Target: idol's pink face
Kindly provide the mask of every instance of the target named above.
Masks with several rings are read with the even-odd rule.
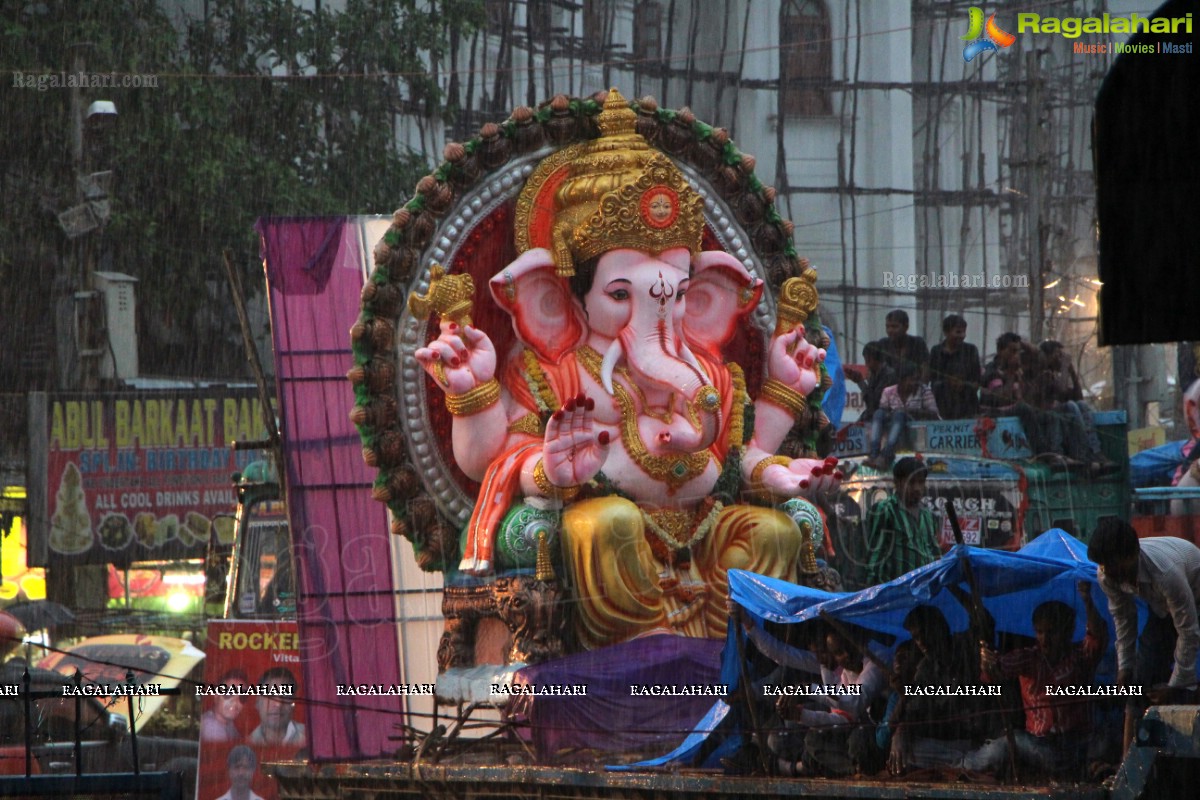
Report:
[[[583,295],[573,294],[581,289],[559,276],[551,252],[537,247],[525,253],[489,281],[493,297],[512,317],[517,337],[540,356],[554,362],[585,344],[602,354],[599,377],[604,392],[614,396],[614,374],[638,400],[639,412],[670,420],[675,415],[701,422],[701,429],[689,435],[673,435],[669,446],[661,445],[664,450],[695,452],[710,446],[718,433],[722,399],[698,359],[698,352],[720,359],[723,346],[734,336],[740,323],[758,305],[764,283],[751,275],[739,260],[719,250],[694,254],[680,246],[657,254],[623,247],[607,251],[598,258]]]

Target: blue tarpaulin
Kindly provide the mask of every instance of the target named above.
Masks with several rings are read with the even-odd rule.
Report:
[[[765,622],[795,624],[819,619],[823,613],[858,628],[889,650],[909,637],[902,624],[909,611],[919,604],[931,604],[941,609],[954,633],[968,629],[968,613],[948,587],[969,591],[965,562],[969,559],[983,604],[995,620],[997,632],[1033,637],[1032,612],[1041,603],[1056,599],[1076,609],[1075,641],[1083,638],[1087,616],[1076,587],[1080,579],[1093,584],[1092,597],[1109,627],[1109,652],[1097,675],[1097,683],[1111,682],[1114,673],[1113,642],[1115,637],[1105,595],[1096,583],[1096,565],[1086,559],[1086,545],[1060,529],[1051,529],[1015,553],[958,545],[938,560],[892,581],[856,592],[833,594],[739,570],[729,570],[730,597],[743,613],[732,615],[722,662],[722,683],[737,686],[746,669],[736,637],[740,635],[739,615],[760,626]],[[662,758],[641,763],[646,766],[691,762],[721,720],[736,716],[725,711],[715,720],[713,711],[680,747]],[[1139,628],[1145,622],[1146,608],[1139,599]],[[728,724],[720,730],[729,736],[739,735]]]
[[[1130,480],[1133,487],[1158,486],[1170,485],[1174,472],[1185,459],[1182,450],[1188,440],[1179,440],[1139,452],[1130,457]]]

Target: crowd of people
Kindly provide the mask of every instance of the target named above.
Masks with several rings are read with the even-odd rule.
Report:
[[[786,776],[862,777],[909,774],[984,782],[1007,780],[1093,780],[1112,774],[1130,742],[1132,724],[1149,704],[1197,703],[1196,661],[1200,646],[1197,600],[1200,596],[1200,547],[1172,537],[1140,539],[1130,524],[1113,516],[1101,519],[1088,545],[1088,558],[1098,565],[1096,581],[1078,581],[1077,591],[1085,619],[1085,636],[1075,642],[1076,609],[1063,601],[1047,600],[1032,608],[1033,639],[998,633],[993,619],[978,597],[958,586],[949,589],[970,620],[965,630],[954,634],[941,608],[924,602],[899,610],[908,638],[889,649],[887,636],[826,617],[795,625],[757,624],[742,616],[752,658],[764,658],[773,668],[756,682],[758,738],[773,772]],[[897,492],[871,517],[872,583],[887,581],[941,557],[925,510],[919,507],[925,469],[917,459],[905,458],[896,463]],[[1117,691],[1095,692],[1097,666],[1115,650]],[[1095,584],[1104,592],[1114,628],[1103,618],[1092,596]],[[1139,632],[1136,602],[1139,598],[1151,613]],[[766,691],[781,684],[809,687],[803,692]],[[854,693],[833,690],[854,685]]]
[[[960,314],[950,314],[942,320],[943,339],[930,350],[923,338],[908,333],[909,320],[907,312],[897,309],[886,314],[886,337],[867,344],[862,351],[864,369],[846,368],[846,375],[859,386],[863,399],[862,419],[868,424],[868,455],[864,465],[889,471],[911,420],[936,419],[951,420],[987,416],[1017,416],[1033,454],[1056,468],[1085,470],[1090,475],[1103,475],[1118,468],[1103,452],[1079,376],[1061,343],[1050,339],[1035,346],[1010,331],[998,336],[995,356],[984,368],[976,345],[966,341],[967,322]]]

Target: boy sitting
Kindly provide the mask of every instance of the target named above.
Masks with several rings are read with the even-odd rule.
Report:
[[[1014,650],[1002,655],[984,644],[980,649],[981,679],[988,684],[1018,677],[1025,714],[1025,729],[1013,731],[1012,739],[1018,765],[1031,767],[1046,776],[1081,777],[1086,763],[1091,722],[1090,705],[1076,694],[1053,693],[1055,689],[1091,686],[1096,668],[1108,644],[1108,630],[1091,596],[1091,582],[1079,581],[1077,588],[1086,610],[1086,636],[1079,644],[1071,644],[1076,612],[1069,605],[1056,601],[1043,602],[1032,613],[1037,645]],[[996,771],[1010,760],[1008,736],[993,739],[965,757],[963,765],[967,771]]]
[[[928,384],[920,383],[920,369],[913,364],[902,364],[897,371],[898,381],[896,385],[885,388],[882,393],[879,407],[874,414],[869,441],[870,456],[862,463],[873,468],[884,470],[891,468],[895,450],[906,430],[909,419],[939,419],[937,403]]]

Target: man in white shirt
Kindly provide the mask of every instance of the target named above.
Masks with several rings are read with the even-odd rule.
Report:
[[[275,667],[265,672],[259,682],[259,686],[274,686],[288,692],[280,695],[264,694],[255,699],[260,723],[250,734],[248,742],[258,745],[278,745],[302,747],[306,744],[306,733],[305,724],[294,721],[293,716],[295,705],[295,694],[296,679],[286,667]]]
[[[238,745],[231,749],[227,759],[228,775],[230,782],[230,786],[226,793],[217,798],[217,800],[264,800],[261,796],[254,792],[251,787],[257,768],[257,756],[251,748],[245,745]]]
[[[1147,696],[1151,703],[1177,702],[1195,702],[1196,660],[1200,645],[1200,625],[1197,614],[1197,599],[1200,595],[1200,549],[1190,542],[1172,537],[1151,537],[1139,540],[1135,530],[1127,523],[1115,517],[1107,517],[1100,520],[1088,548],[1088,558],[1099,565],[1099,582],[1107,597],[1116,629],[1119,685],[1137,684],[1148,687]],[[1137,633],[1136,596],[1144,600],[1151,613],[1140,638]]]

